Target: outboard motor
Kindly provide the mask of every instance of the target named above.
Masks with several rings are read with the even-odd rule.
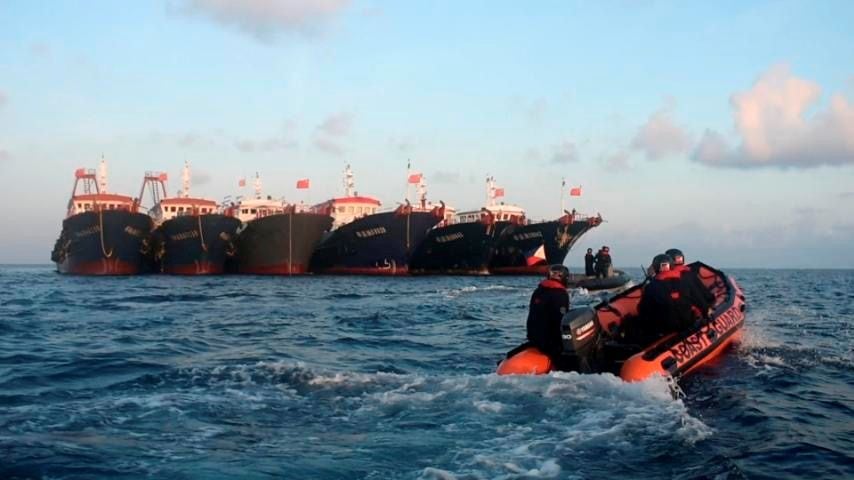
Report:
[[[592,307],[578,307],[570,310],[562,317],[561,330],[563,346],[563,354],[576,357],[578,370],[583,373],[593,371],[593,364],[597,355],[600,335],[600,328],[596,312]]]

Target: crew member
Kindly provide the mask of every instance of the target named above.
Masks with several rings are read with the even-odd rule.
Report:
[[[542,352],[556,361],[562,351],[561,324],[562,317],[569,310],[569,296],[567,290],[569,271],[566,266],[557,264],[549,267],[545,278],[538,286],[533,293],[530,302],[527,323],[527,337],[530,343]]]
[[[585,257],[585,275],[590,276],[596,276],[595,263],[595,257],[592,252],[592,248],[588,248]]]
[[[673,261],[671,269],[679,271],[684,288],[693,290],[692,294],[694,298],[698,299],[698,308],[704,317],[708,316],[714,304],[715,297],[698,276],[698,273],[685,264],[685,259],[681,250],[675,248],[671,248],[664,253],[671,257]]]
[[[638,308],[640,316],[640,322],[637,326],[638,333],[644,343],[658,338],[667,334],[680,331],[693,326],[697,316],[696,312],[701,312],[702,300],[693,289],[685,288],[679,271],[671,268],[673,261],[671,257],[665,254],[661,254],[654,257],[652,264],[655,275],[649,282],[644,289]]]
[[[612,260],[608,246],[603,246],[599,251],[595,257],[595,268],[597,276],[605,278],[611,276],[612,270]]]

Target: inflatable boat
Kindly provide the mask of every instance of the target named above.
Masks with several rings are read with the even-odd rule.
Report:
[[[544,374],[554,370],[587,373],[611,372],[626,381],[640,381],[656,374],[678,378],[689,373],[719,356],[729,345],[740,339],[745,318],[745,297],[734,279],[722,272],[700,262],[688,265],[715,297],[713,309],[708,318],[697,323],[690,329],[669,334],[645,345],[637,343],[633,332],[643,325],[645,319],[638,317],[638,306],[646,281],[594,306],[571,309],[563,318],[561,327],[563,351],[559,358],[553,359],[526,343],[510,351],[498,367],[497,374]]]
[[[615,270],[612,276],[606,277],[600,277],[576,274],[572,274],[568,279],[568,286],[572,288],[583,288],[589,291],[607,290],[616,289],[626,286],[632,280],[630,276],[624,272],[619,270]]]

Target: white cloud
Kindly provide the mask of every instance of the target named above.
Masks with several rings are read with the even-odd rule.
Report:
[[[185,13],[203,16],[225,25],[247,33],[262,41],[270,42],[280,33],[298,33],[304,35],[310,35],[316,32],[331,18],[338,14],[349,5],[350,0],[185,0],[181,9]]]
[[[568,141],[564,141],[553,148],[553,152],[551,158],[551,163],[556,164],[563,164],[577,162],[579,159],[578,151],[575,143]]]
[[[344,149],[334,141],[327,138],[322,137],[314,139],[314,146],[320,150],[329,154],[336,156],[342,156],[344,152]]]
[[[430,178],[431,181],[436,184],[457,184],[461,182],[461,175],[459,172],[443,171],[436,171]]]
[[[722,135],[713,130],[707,130],[692,155],[695,161],[715,166],[748,167],[791,167],[806,168],[824,165],[854,164],[854,106],[842,95],[833,95],[824,109],[820,108],[821,87],[815,83],[794,76],[786,65],[777,65],[764,72],[749,91],[733,94],[731,100],[736,131],[740,140],[740,146],[733,148]]]
[[[665,107],[652,114],[645,124],[639,129],[631,143],[632,148],[643,152],[649,160],[655,160],[672,155],[689,152],[691,144],[691,138],[687,131],[675,123],[672,117],[672,108]]]
[[[630,168],[629,159],[631,155],[628,151],[621,150],[614,153],[605,155],[601,157],[601,163],[606,170],[627,170]]]

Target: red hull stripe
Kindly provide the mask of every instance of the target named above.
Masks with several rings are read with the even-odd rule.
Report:
[[[321,274],[343,274],[366,275],[397,276],[409,275],[408,266],[399,266],[394,269],[375,267],[332,267],[323,269],[317,272]]]
[[[102,259],[98,261],[84,262],[67,262],[58,265],[59,271],[63,273],[82,275],[133,275],[141,272],[138,265],[116,259]]]
[[[164,266],[163,269],[163,273],[181,275],[216,275],[224,273],[224,266],[221,264],[216,264],[205,261],[201,262],[197,261],[193,264],[174,265]]]
[[[245,274],[272,275],[289,275],[304,274],[308,273],[307,266],[302,264],[296,264],[290,265],[286,263],[281,264],[267,265],[253,265],[245,266],[241,265],[239,268],[239,272]]]

